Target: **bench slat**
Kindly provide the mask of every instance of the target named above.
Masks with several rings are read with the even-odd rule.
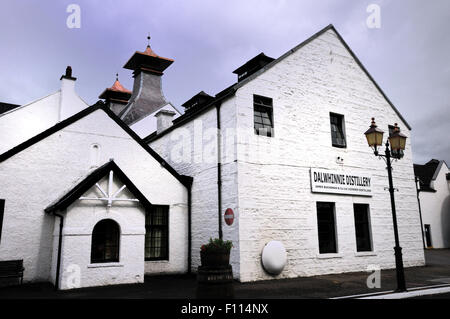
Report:
[[[20,277],[23,278],[23,273],[24,269],[23,264],[23,260],[8,260],[6,261],[0,261],[0,278]]]

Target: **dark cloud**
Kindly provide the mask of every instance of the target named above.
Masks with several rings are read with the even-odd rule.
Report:
[[[449,130],[450,44],[448,33],[450,22],[450,0],[425,1],[421,0],[369,1],[354,0],[268,1],[255,0],[201,1],[146,0],[132,1],[3,1],[0,17],[1,60],[0,101],[23,104],[59,89],[59,77],[70,63],[78,80],[77,91],[89,103],[94,103],[104,88],[112,84],[116,72],[120,73],[120,79],[126,87],[132,88],[131,72],[121,68],[133,52],[145,49],[147,32],[151,32],[153,49],[160,55],[176,59],[174,64],[165,72],[163,83],[166,96],[177,106],[202,89],[213,95],[235,81],[234,69],[250,58],[262,51],[270,56],[277,57],[332,22],[412,127],[414,160],[422,163],[433,157],[450,161],[448,137]],[[365,22],[368,15],[365,9],[372,3],[381,5],[382,29],[367,29]],[[81,29],[67,29],[66,24],[66,8],[71,2],[81,6]]]

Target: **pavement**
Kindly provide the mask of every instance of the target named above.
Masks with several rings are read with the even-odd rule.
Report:
[[[381,288],[368,289],[366,282],[369,273],[363,272],[338,274],[308,277],[262,281],[247,283],[233,282],[235,299],[262,299],[267,298],[274,299],[331,298],[377,293],[396,290],[396,275],[394,269],[381,271]],[[36,283],[0,288],[0,299],[40,299],[44,298],[59,299],[128,298],[136,299],[193,299],[196,295],[197,284],[195,275],[169,275],[164,276],[146,276],[144,284],[137,284],[84,288],[62,291],[55,291],[50,283]],[[446,285],[450,286],[450,249],[440,250],[425,250],[426,266],[422,267],[405,268],[405,275],[408,289],[429,286],[441,287]],[[450,298],[450,293],[439,295],[443,298]],[[428,299],[434,295],[421,296]]]

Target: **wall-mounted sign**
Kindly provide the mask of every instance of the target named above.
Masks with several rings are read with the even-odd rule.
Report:
[[[371,175],[358,173],[350,171],[335,171],[323,169],[319,169],[311,168],[311,188],[312,192],[321,193],[329,193],[353,195],[368,196],[372,196],[372,179]]]
[[[229,226],[233,224],[234,220],[234,213],[232,209],[231,208],[227,208],[225,212],[224,217],[226,224],[229,225]]]

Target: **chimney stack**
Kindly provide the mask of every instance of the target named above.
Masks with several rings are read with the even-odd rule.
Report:
[[[124,66],[124,68],[132,70],[134,79],[133,91],[128,103],[123,110],[119,113],[119,117],[128,125],[132,125],[145,117],[157,111],[168,104],[162,92],[161,78],[164,70],[172,64],[174,60],[158,56],[151,48],[149,44],[144,52],[136,51]]]
[[[72,76],[72,70],[71,66],[67,66],[66,69],[65,74],[60,77],[61,85],[61,95],[59,109],[59,121],[63,120],[73,115],[73,110],[71,110],[72,105],[73,101],[77,99],[77,96],[75,90],[75,84],[76,78]]]
[[[157,134],[159,134],[163,131],[172,126],[172,122],[173,118],[176,114],[175,112],[169,110],[163,109],[162,109],[156,113],[155,116],[157,119]]]

